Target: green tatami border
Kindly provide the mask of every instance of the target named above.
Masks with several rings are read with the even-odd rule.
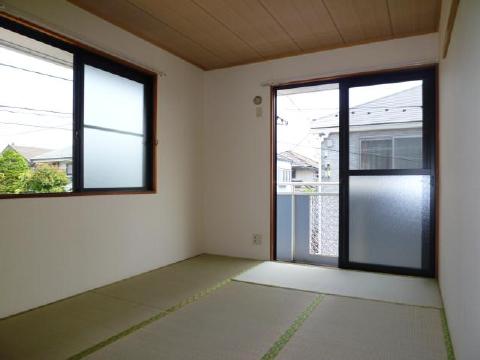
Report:
[[[297,318],[290,326],[280,337],[266,353],[262,356],[261,360],[271,360],[276,358],[277,356],[297,331],[303,324],[325,297],[323,294],[318,294],[314,299],[308,306]]]
[[[442,327],[447,354],[447,359],[450,360],[455,360],[455,355],[452,341],[451,340],[450,332],[449,331],[448,324],[445,311],[443,308],[441,311],[441,317]]]
[[[100,342],[68,358],[70,360],[76,360],[81,359],[127,336],[162,318],[167,316],[184,307],[195,302],[201,298],[206,296],[218,289],[224,286],[232,281],[232,278],[228,278],[210,287],[205,289],[186,299],[180,302],[137,324],[132,326],[127,329]]]

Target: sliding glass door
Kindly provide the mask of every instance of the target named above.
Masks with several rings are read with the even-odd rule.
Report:
[[[435,123],[436,116],[435,97],[435,67],[343,78],[333,81],[280,87],[275,89],[276,111],[275,135],[277,151],[275,162],[277,172],[276,191],[276,258],[281,260],[333,265],[347,268],[426,276],[433,276],[435,272]],[[300,141],[281,142],[294,137],[292,125],[288,130],[288,121],[295,121],[295,117],[282,108],[283,102],[309,116],[305,136],[298,135]],[[315,160],[310,166],[317,171],[315,180],[301,183],[297,171],[299,159],[289,155],[308,151]],[[305,97],[304,109],[293,101],[293,95],[305,93],[314,88],[319,97],[314,101]],[[335,98],[327,101],[327,89]],[[287,146],[295,146],[285,152]],[[313,141],[305,142],[309,137]]]
[[[343,229],[341,262],[344,267],[433,276],[434,272],[434,199],[435,175],[435,69],[418,70],[360,77],[344,81],[341,88],[344,104],[341,133],[342,143],[342,191]]]

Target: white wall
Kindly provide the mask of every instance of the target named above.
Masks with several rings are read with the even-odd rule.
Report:
[[[15,313],[53,301],[201,253],[200,237],[202,224],[199,217],[201,200],[199,181],[200,164],[197,159],[201,150],[201,122],[203,102],[203,71],[73,6],[65,1],[55,0],[14,0],[6,1],[7,9],[18,8],[20,15],[48,26],[124,58],[130,59],[153,70],[166,72],[168,77],[159,79],[158,114],[158,195],[103,196],[64,198],[0,200],[0,318]]]
[[[261,86],[262,82],[274,80],[281,81],[296,80],[419,64],[432,63],[438,61],[438,34],[421,36],[363,45],[260,63],[207,72],[205,81],[204,128],[204,158],[203,162],[205,181],[204,206],[204,242],[206,252],[263,259],[269,259],[269,226],[270,222],[269,205],[269,134],[270,128],[269,87]],[[257,94],[264,98],[263,114],[262,118],[257,118],[252,100]],[[260,233],[264,235],[262,246],[252,244],[252,233]]]
[[[480,118],[479,114],[480,92],[480,44],[478,40],[480,35],[480,0],[461,0],[447,58],[441,62],[440,69],[440,233],[440,285],[457,360],[480,360],[480,224],[479,220],[480,208],[480,173],[479,150]],[[449,1],[444,1],[444,10],[449,9]],[[444,20],[448,15],[446,11],[442,14]]]

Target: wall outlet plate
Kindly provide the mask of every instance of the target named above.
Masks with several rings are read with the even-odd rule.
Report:
[[[261,245],[263,237],[262,234],[253,234],[253,244],[257,245]]]

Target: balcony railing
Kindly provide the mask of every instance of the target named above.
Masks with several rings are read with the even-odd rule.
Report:
[[[284,260],[299,260],[302,256],[307,257],[315,256],[338,257],[338,229],[339,207],[338,193],[339,182],[277,182],[277,258]]]

